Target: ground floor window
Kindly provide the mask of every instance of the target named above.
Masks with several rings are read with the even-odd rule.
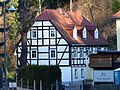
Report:
[[[51,58],[55,58],[56,56],[56,50],[55,49],[51,49],[50,52],[50,54]]]
[[[31,50],[31,57],[32,59],[36,59],[37,57],[37,48],[36,50],[35,48]]]

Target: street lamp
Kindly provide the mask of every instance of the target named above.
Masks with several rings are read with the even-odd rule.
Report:
[[[4,86],[5,90],[8,90],[7,78],[5,77],[7,76],[6,69],[7,64],[6,63],[6,2],[5,4],[6,0],[4,0],[4,4],[3,9],[4,10],[3,14],[4,20],[4,67],[3,65],[4,72],[4,76],[5,82]],[[12,3],[12,6],[7,10],[11,11],[15,11],[16,10],[13,5]]]

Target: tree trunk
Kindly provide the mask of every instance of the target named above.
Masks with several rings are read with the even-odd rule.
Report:
[[[21,44],[22,45],[21,48],[22,46],[21,50],[22,48],[21,52],[22,50],[21,54],[20,59],[19,57],[20,67],[27,65],[27,33],[24,33],[21,38]]]

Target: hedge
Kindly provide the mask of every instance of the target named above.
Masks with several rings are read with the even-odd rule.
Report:
[[[35,65],[28,65],[24,67],[19,70],[18,74],[18,78],[22,78],[23,79],[23,83],[25,84],[27,80],[28,80],[32,85],[34,80],[38,83],[37,87],[39,88],[40,83],[39,85],[40,79],[42,82],[42,84],[45,89],[45,87],[48,88],[46,87],[50,88],[51,84],[55,84],[56,80],[60,81],[58,82],[61,83],[61,71],[59,67],[60,66],[51,66],[53,65],[49,66],[47,66],[43,65],[45,66],[41,65],[43,66]]]

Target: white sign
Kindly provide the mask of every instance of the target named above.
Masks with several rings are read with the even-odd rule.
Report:
[[[94,75],[93,79],[94,77],[94,82],[114,82],[114,74],[113,70],[94,70]]]
[[[9,82],[9,88],[16,88],[17,86],[16,82]]]

